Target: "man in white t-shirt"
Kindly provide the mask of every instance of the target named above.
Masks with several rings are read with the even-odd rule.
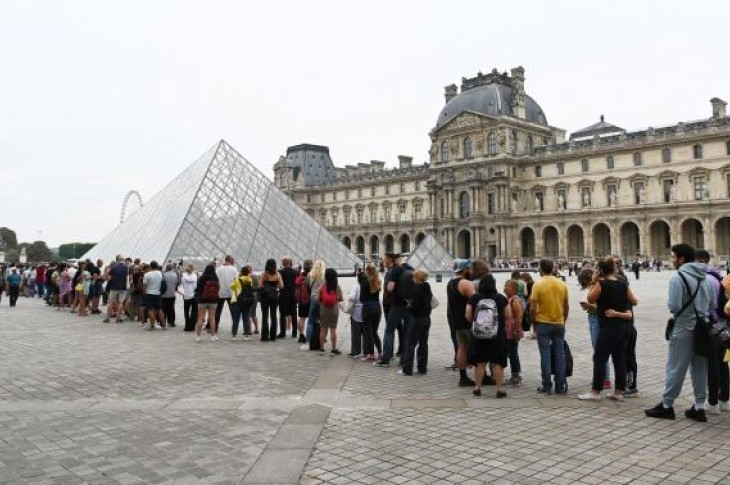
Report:
[[[233,256],[227,254],[224,259],[224,264],[216,269],[216,273],[218,277],[220,287],[216,310],[216,321],[220,329],[220,318],[225,303],[227,301],[232,320],[235,321],[240,318],[239,307],[235,302],[231,303],[231,290],[230,286],[237,277],[239,273],[234,265],[235,262]]]
[[[148,330],[154,330],[156,322],[159,322],[158,328],[166,329],[163,316],[161,310],[161,286],[163,279],[162,273],[159,271],[159,267],[156,261],[150,262],[150,270],[144,274],[143,281],[144,303],[148,316],[149,323],[144,324],[144,328]]]

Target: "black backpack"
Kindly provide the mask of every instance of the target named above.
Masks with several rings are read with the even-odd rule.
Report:
[[[168,286],[163,274],[160,285],[160,295],[164,295],[167,291],[167,288]]]
[[[399,299],[403,301],[407,301],[412,299],[415,288],[415,283],[413,279],[414,271],[410,268],[403,268],[396,286],[396,293]]]
[[[255,299],[253,287],[251,284],[242,284],[242,288],[240,292],[237,297],[236,302],[239,306],[244,307],[250,306],[254,303]]]

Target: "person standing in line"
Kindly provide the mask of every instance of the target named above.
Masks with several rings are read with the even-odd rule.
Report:
[[[180,282],[177,272],[176,273],[174,263],[167,263],[166,266],[165,271],[162,276],[166,284],[165,292],[161,296],[161,308],[164,320],[169,327],[175,327],[176,314],[175,312],[176,292]]]
[[[372,362],[377,360],[382,357],[382,343],[378,334],[378,329],[382,314],[381,306],[379,296],[381,285],[380,277],[377,268],[371,264],[365,267],[364,277],[359,280],[360,287],[359,296],[362,305],[363,331],[363,349],[364,355],[361,360],[364,362]],[[378,352],[377,359],[375,352],[376,347]]]
[[[232,322],[232,335],[230,340],[235,341],[237,338],[239,324],[239,320],[242,320],[242,325],[243,341],[251,341],[251,307],[255,302],[255,295],[253,285],[253,281],[250,275],[250,268],[244,265],[241,269],[240,274],[231,284],[232,303],[239,306],[237,314],[241,317]]]
[[[38,298],[43,299],[44,297],[45,282],[47,267],[45,264],[41,264],[36,267],[36,279],[35,279]]]
[[[111,263],[107,269],[104,277],[110,290],[109,295],[109,299],[107,309],[107,316],[102,322],[109,323],[114,314],[116,318],[116,323],[123,323],[122,317],[124,310],[123,306],[128,284],[128,271],[127,267],[124,263],[122,256],[117,256],[115,261]]]
[[[145,324],[144,328],[151,331],[156,328],[166,329],[164,318],[161,309],[161,289],[163,276],[156,261],[151,261],[149,265],[150,270],[144,274],[143,280],[144,290],[144,304],[149,322]]]
[[[593,357],[593,378],[591,392],[577,396],[581,400],[601,400],[601,391],[604,387],[605,381],[605,369],[610,354],[613,361],[615,376],[614,393],[607,397],[621,402],[626,386],[626,359],[625,354],[631,322],[633,318],[632,309],[637,303],[637,299],[625,281],[617,277],[614,259],[610,256],[599,260],[590,285],[590,289],[586,298],[586,304],[596,306],[596,315],[600,327]]]
[[[283,282],[280,275],[277,271],[276,262],[274,259],[268,259],[265,264],[264,271],[260,276],[259,281],[259,292],[262,314],[261,341],[269,341],[274,342],[277,337],[277,311],[279,300],[280,291],[283,287]]]
[[[555,394],[567,394],[566,366],[564,342],[565,328],[569,309],[567,285],[557,277],[553,276],[554,264],[552,260],[543,258],[539,261],[540,279],[533,284],[530,300],[530,309],[531,317],[537,337],[540,356],[542,383],[536,392],[544,394],[552,394],[552,356],[555,355]]]
[[[717,414],[730,411],[730,375],[727,362],[724,362],[725,349],[713,341],[712,353],[708,357],[708,397],[707,414]],[[695,252],[697,261],[707,265],[707,278],[712,288],[712,298],[717,303],[714,308],[710,310],[709,315],[710,321],[726,326],[727,321],[723,308],[727,300],[722,283],[723,278],[720,273],[718,268],[710,264],[712,255],[704,249],[700,249]]]
[[[15,267],[12,267],[9,273],[6,278],[7,292],[9,299],[9,303],[10,307],[15,307],[20,293],[20,289],[21,283],[22,278]]]
[[[456,360],[460,376],[458,386],[463,387],[469,387],[474,386],[474,381],[467,375],[469,343],[470,339],[470,323],[466,318],[466,307],[469,300],[476,292],[473,285],[468,279],[470,260],[461,259],[454,262],[454,270],[455,276],[447,285],[447,312],[449,323],[456,335],[457,345]]]
[[[319,292],[326,282],[324,277],[326,269],[324,262],[317,259],[314,263],[308,279],[310,290],[311,288],[310,309],[307,321],[307,327],[306,331],[309,344],[309,351],[315,351],[319,350],[325,342],[320,342],[319,336],[320,334],[320,328],[319,319],[320,315]]]
[[[671,247],[671,262],[677,272],[671,276],[669,284],[668,307],[673,316],[669,323],[666,333],[669,342],[667,359],[665,388],[661,402],[654,407],[644,411],[647,417],[666,419],[675,419],[673,404],[680,394],[687,371],[689,369],[694,392],[695,404],[685,411],[685,417],[700,422],[707,422],[704,406],[707,395],[707,358],[696,353],[694,349],[695,339],[694,333],[698,318],[706,317],[714,305],[712,288],[706,277],[707,266],[696,261],[696,252],[692,246],[685,244],[677,244]]]
[[[309,286],[308,278],[309,274],[312,269],[313,261],[307,258],[304,262],[302,272],[295,278],[295,292],[298,316],[297,329],[299,336],[298,343],[302,344],[306,344],[306,321],[309,313],[311,302],[311,289]]]
[[[419,374],[426,374],[428,361],[428,341],[431,322],[431,306],[433,295],[428,280],[428,273],[424,270],[420,269],[413,272],[414,286],[411,299],[406,302],[411,321],[402,361],[402,368],[398,374],[412,376],[414,359],[417,350],[417,369]]]
[[[505,282],[504,291],[511,314],[511,318],[505,318],[505,334],[507,350],[507,355],[511,372],[511,377],[508,384],[518,387],[522,386],[521,369],[521,364],[519,356],[519,341],[524,337],[524,331],[522,327],[522,320],[525,310],[523,302],[517,294],[517,283],[514,279],[510,279]]]
[[[383,357],[374,365],[378,367],[389,367],[390,361],[393,357],[395,334],[398,326],[402,324],[403,330],[399,335],[399,345],[403,351],[405,344],[404,339],[408,332],[411,321],[407,308],[407,301],[412,298],[413,280],[413,268],[402,260],[399,256],[395,261],[393,266],[388,273],[388,282],[385,288],[385,293],[390,294],[391,306],[387,316],[385,333],[383,341]]]
[[[210,263],[205,268],[202,274],[198,279],[195,294],[198,305],[198,318],[196,328],[196,342],[201,342],[201,336],[206,317],[207,316],[210,326],[210,338],[213,342],[218,340],[217,331],[217,323],[215,315],[219,297],[220,286],[216,270],[215,263]]]
[[[103,265],[103,260],[97,260],[95,265],[89,260],[87,260],[87,269],[90,273],[92,282],[90,290],[91,306],[91,314],[101,314],[101,310],[99,308],[100,299],[103,291],[103,275],[102,271]]]
[[[503,398],[508,395],[504,390],[504,369],[507,364],[506,330],[505,326],[506,320],[513,318],[506,298],[497,292],[496,281],[490,273],[481,278],[478,291],[470,297],[465,310],[465,318],[472,326],[469,348],[469,361],[474,367],[474,385],[473,396],[481,396],[481,388],[486,372],[487,363],[491,364],[497,388],[496,397]],[[480,335],[476,330],[480,327],[490,331],[488,336]]]
[[[581,299],[579,303],[581,307],[587,314],[587,318],[589,326],[589,332],[593,351],[595,352],[600,330],[599,320],[597,314],[597,304],[588,303],[587,297],[594,283],[593,282],[594,271],[590,269],[586,268],[581,270],[577,277],[581,290]],[[611,389],[611,377],[609,364],[606,362],[604,377],[603,389]]]
[[[355,277],[355,281],[350,290],[346,300],[350,303],[352,309],[350,318],[351,324],[351,343],[350,352],[347,356],[354,358],[358,358],[362,356],[363,342],[363,330],[362,303],[360,299],[360,280],[364,278],[364,275],[361,271],[359,275]]]
[[[295,280],[299,272],[292,267],[292,258],[287,256],[282,259],[282,267],[279,271],[283,286],[281,290],[279,299],[280,321],[280,329],[277,338],[285,338],[288,331],[291,331],[291,338],[297,338],[297,328],[293,324],[297,316],[297,311],[295,297]]]
[[[238,272],[234,265],[235,262],[233,256],[226,254],[223,265],[217,268],[216,272],[219,282],[220,292],[216,308],[215,319],[219,329],[221,321],[221,316],[224,305],[227,303],[232,321],[241,318],[238,314],[239,309],[238,305],[231,304],[231,292],[230,285],[238,277]]]
[[[320,351],[325,352],[324,343],[329,332],[331,347],[331,353],[335,355],[341,354],[341,352],[337,347],[337,326],[339,315],[339,302],[343,301],[343,296],[342,291],[338,283],[337,271],[329,267],[325,272],[325,283],[321,288],[319,293],[320,333]]]
[[[197,275],[192,264],[188,264],[185,271],[182,276],[184,318],[185,324],[184,331],[189,332],[194,331],[198,317],[198,308],[197,301],[195,297],[195,290],[197,286],[198,275]]]

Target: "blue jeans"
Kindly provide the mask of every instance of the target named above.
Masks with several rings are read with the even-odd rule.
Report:
[[[694,337],[694,326],[688,327],[682,324],[676,324],[669,341],[668,356],[666,367],[666,381],[662,401],[665,407],[672,407],[674,401],[680,394],[686,374],[689,367],[696,404],[703,404],[707,396],[707,358],[698,355],[693,351]]]
[[[537,332],[538,344],[540,354],[542,383],[542,388],[546,390],[552,390],[552,354],[555,353],[555,361],[556,365],[555,374],[555,387],[556,391],[564,391],[566,388],[566,376],[565,378],[566,367],[564,347],[564,341],[565,329],[564,325],[539,323],[536,322],[534,326]]]
[[[383,356],[382,361],[388,363],[393,357],[394,341],[396,328],[399,322],[403,320],[404,335],[407,335],[410,327],[411,319],[410,314],[405,306],[396,305],[392,305],[388,314],[386,322],[386,327],[383,342]],[[406,352],[406,348],[407,342],[400,342],[402,354]]]
[[[319,304],[317,299],[312,298],[310,302],[310,307],[308,316],[307,321],[306,332],[306,336],[307,342],[312,342],[316,326],[316,322],[319,316]]]
[[[589,312],[588,317],[591,341],[594,352],[598,341],[598,337],[600,332],[600,328],[598,318],[596,314],[590,314]],[[605,380],[610,380],[611,378],[609,365],[607,361],[605,368]]]

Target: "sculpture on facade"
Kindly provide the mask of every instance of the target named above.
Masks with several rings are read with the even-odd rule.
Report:
[[[583,207],[590,207],[591,204],[590,199],[590,195],[587,191],[583,193]]]
[[[611,207],[615,207],[616,205],[617,199],[617,195],[615,190],[612,190],[609,195],[609,202]]]
[[[639,189],[638,193],[639,197],[639,201],[641,204],[645,204],[646,202],[646,192],[644,187],[642,185]]]
[[[512,211],[513,212],[517,212],[518,208],[517,207],[517,199],[515,196],[512,200],[512,205],[511,203]]]
[[[565,199],[562,193],[560,193],[559,195],[558,193],[557,203],[557,207],[559,211],[563,211],[565,208]]]
[[[541,210],[541,205],[539,197],[536,195],[534,199],[534,206],[535,212],[540,212]]]
[[[676,186],[672,185],[669,190],[669,198],[670,202],[674,203],[678,201],[677,200]]]

